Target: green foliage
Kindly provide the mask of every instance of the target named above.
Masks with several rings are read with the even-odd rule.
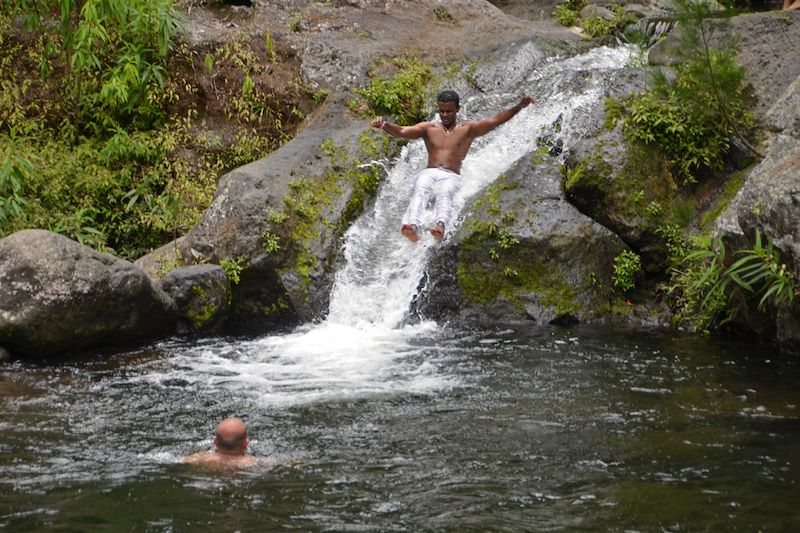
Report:
[[[656,234],[663,239],[667,253],[667,266],[671,269],[676,268],[690,252],[690,245],[684,237],[678,225],[663,225],[656,228]]]
[[[220,261],[220,265],[224,270],[231,285],[237,285],[240,281],[241,272],[246,264],[245,258],[241,256],[234,259],[230,258],[225,258]]]
[[[565,165],[561,167],[564,174],[564,186],[565,190],[569,191],[583,182],[587,175],[588,161],[585,160],[572,167],[567,166]]]
[[[712,242],[708,239],[697,239],[691,243],[677,236],[674,228],[665,228],[663,235],[667,238],[670,263],[674,265],[671,279],[666,290],[676,321],[690,325],[695,331],[707,333],[724,325],[738,312],[740,306],[746,303],[746,299],[734,299],[735,289],[740,288],[758,298],[758,310],[765,311],[767,304],[790,306],[798,294],[795,275],[780,258],[771,241],[764,247],[760,233],[756,233],[754,247],[734,252],[741,258],[726,268],[726,251],[722,241]]]
[[[641,259],[639,255],[634,252],[625,249],[614,258],[612,280],[613,286],[622,292],[627,293],[635,287],[636,280],[642,270]]]
[[[678,19],[681,26],[679,43],[674,51],[682,63],[676,68],[675,79],[668,80],[662,73],[655,77],[651,89],[628,100],[625,130],[632,139],[659,146],[671,159],[677,173],[686,183],[695,182],[697,174],[708,169],[720,169],[730,146],[730,135],[735,135],[749,145],[741,132],[753,127],[754,121],[745,89],[744,69],[737,64],[734,43],[729,41],[717,48],[712,48],[709,43],[713,31],[725,28],[722,20],[713,20],[710,3],[699,0],[677,0],[679,7]]]
[[[612,35],[616,28],[617,27],[614,21],[608,20],[598,16],[591,16],[581,20],[581,25],[587,35],[592,38],[607,36]]]
[[[312,96],[315,103],[320,104],[326,100],[330,93],[330,91],[326,89],[318,89]]]
[[[569,0],[556,5],[553,11],[553,18],[565,27],[580,26],[589,38],[596,38],[609,36],[625,27],[630,21],[629,16],[625,16],[623,5],[617,5],[613,7],[614,16],[611,20],[595,15],[591,15],[585,18],[581,18],[580,14],[582,9],[586,6],[586,0]]]
[[[321,143],[320,147],[321,151],[333,159],[337,154],[338,148],[335,142],[331,138],[327,138]]]
[[[271,34],[268,32],[266,32],[265,39],[265,43],[269,57],[272,62],[276,62],[277,58],[274,47],[274,43]]]
[[[379,76],[375,68],[370,73],[372,81],[367,88],[357,90],[356,93],[364,98],[369,104],[374,112],[380,115],[392,115],[399,125],[410,125],[425,119],[424,105],[427,83],[431,80],[432,74],[429,66],[417,59],[395,58],[392,63],[394,70],[392,79],[385,79]]]
[[[720,169],[730,144],[727,128],[715,116],[704,111],[700,111],[686,104],[682,97],[669,87],[659,88],[658,84],[651,92],[645,92],[630,100],[624,129],[631,139],[649,144],[656,144],[670,157],[677,173],[685,182],[695,182],[695,172],[702,169]],[[687,83],[697,86],[696,80],[687,80]]]
[[[434,8],[434,15],[437,21],[450,24],[454,22],[453,16],[449,13],[447,9],[441,6]]]
[[[685,254],[679,261],[679,265],[673,270],[671,280],[666,289],[669,304],[676,322],[688,324],[697,332],[707,333],[729,321],[734,310],[730,309],[730,294],[728,290],[729,278],[725,277],[725,269],[724,265],[725,251],[724,245],[720,242],[713,244],[709,242],[696,242],[689,250],[681,250]]]
[[[4,227],[9,219],[20,218],[24,216],[25,211],[29,204],[25,197],[26,185],[31,181],[30,177],[33,173],[33,168],[30,161],[21,153],[16,145],[17,137],[12,129],[8,144],[0,157],[0,228]]]
[[[774,248],[773,244],[770,240],[764,248],[760,232],[756,231],[754,248],[741,250],[736,253],[742,257],[728,268],[726,274],[739,286],[756,295],[762,295],[757,307],[762,311],[770,300],[776,304],[791,304],[797,293],[793,274],[788,268],[786,264],[781,262],[779,253]]]
[[[518,244],[519,244],[519,240],[515,237],[507,233],[502,233],[498,240],[498,246],[502,249],[509,249]]]
[[[271,223],[276,224],[281,224],[285,222],[288,218],[287,214],[283,212],[269,211],[268,218]]]
[[[273,253],[280,250],[279,237],[276,235],[266,230],[262,234],[262,242],[264,250],[269,254]]]
[[[694,219],[696,214],[696,208],[694,200],[691,198],[690,198],[677,201],[673,207],[672,219],[674,223],[681,227],[688,227]]]
[[[35,227],[55,231],[96,248],[132,260],[182,234],[195,224],[210,202],[219,174],[263,156],[282,143],[303,113],[266,93],[258,77],[266,67],[244,39],[233,39],[212,53],[197,53],[171,43],[180,22],[170,0],[98,1],[61,0],[57,11],[45,0],[21,0],[0,5],[0,238],[20,229]],[[212,105],[229,119],[224,136],[193,122],[200,112],[206,112]],[[196,96],[205,78],[211,81],[199,110]],[[26,24],[11,25],[12,15]],[[303,92],[299,84],[290,91]]]
[[[72,108],[73,129],[78,133],[87,131],[95,133],[127,125],[137,128],[146,128],[163,117],[159,103],[166,85],[166,66],[175,35],[181,31],[182,21],[171,0],[59,0],[60,17],[56,31],[60,39],[48,41],[43,59],[48,62],[58,57],[66,72],[63,96]],[[20,0],[16,5],[17,12],[23,16],[28,27],[37,30],[45,30],[52,3],[48,0]]]
[[[586,4],[586,0],[567,0],[567,1],[556,5],[553,12],[553,16],[561,25],[568,27],[575,26],[578,22],[580,18],[579,14],[581,10]]]

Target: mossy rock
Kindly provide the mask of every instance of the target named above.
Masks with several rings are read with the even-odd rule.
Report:
[[[610,311],[608,300],[614,256],[627,247],[616,235],[582,214],[565,200],[560,187],[561,167],[553,157],[538,154],[523,158],[475,198],[465,209],[465,216],[456,235],[435,253],[428,270],[427,286],[418,302],[419,312],[436,320],[454,316],[474,322],[517,322],[556,323],[605,321]]]
[[[181,318],[179,325],[179,332],[209,332],[217,330],[226,317],[231,296],[231,288],[225,272],[219,265],[204,264],[176,268],[165,275],[160,286],[175,302],[178,314]]]

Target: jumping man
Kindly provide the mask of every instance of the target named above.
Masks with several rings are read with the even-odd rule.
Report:
[[[459,97],[454,91],[446,90],[439,94],[437,99],[440,122],[421,122],[412,126],[400,126],[386,122],[383,117],[375,118],[371,123],[373,127],[382,129],[391,135],[405,139],[416,139],[423,138],[428,154],[427,168],[417,174],[411,200],[402,220],[401,234],[413,242],[419,241],[418,228],[421,224],[421,217],[431,195],[434,199],[434,225],[429,231],[437,241],[442,241],[452,210],[452,199],[461,186],[460,168],[474,139],[484,135],[511,119],[522,109],[535,102],[530,96],[523,96],[518,104],[487,119],[457,123],[457,113],[460,107]]]

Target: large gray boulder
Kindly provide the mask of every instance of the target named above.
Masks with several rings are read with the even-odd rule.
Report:
[[[565,200],[560,187],[561,167],[553,157],[537,155],[523,158],[466,206],[464,219],[455,235],[446,241],[434,255],[427,270],[427,284],[417,301],[417,311],[424,316],[438,320],[454,318],[470,322],[487,323],[532,321],[539,324],[607,321],[612,313],[609,304],[614,257],[628,247],[615,234],[582,214]]]
[[[0,240],[0,344],[17,357],[42,356],[81,351],[95,347],[123,346],[169,335],[175,332],[176,321],[172,301],[154,285],[145,273],[131,263],[97,251],[57,234],[42,230],[24,230]]]
[[[227,314],[229,308],[231,288],[225,271],[217,265],[203,264],[176,268],[165,274],[160,287],[174,300],[179,318],[178,331],[182,333],[191,332],[209,332],[218,330]]]
[[[663,269],[665,252],[662,241],[656,234],[657,228],[670,220],[677,205],[678,186],[674,180],[667,161],[656,149],[629,142],[623,132],[621,120],[611,120],[602,99],[584,113],[579,126],[580,135],[564,142],[566,173],[563,184],[567,199],[582,212],[620,236],[626,243],[642,255],[646,268],[657,272]],[[604,88],[607,97],[618,101],[645,88],[648,74],[643,68],[628,68],[615,73]]]
[[[717,222],[716,231],[723,239],[729,251],[753,248],[757,230],[765,241],[770,240],[781,254],[781,258],[795,274],[795,282],[800,288],[800,139],[789,135],[779,135],[773,142],[763,161],[752,169],[744,184],[727,209]],[[786,345],[800,347],[800,302],[796,301],[793,306],[780,306],[772,315],[776,338]],[[755,331],[763,330],[764,315],[743,316],[744,325]]]
[[[385,144],[375,142],[379,134],[370,128],[368,122],[347,111],[342,96],[333,95],[307,122],[303,130],[289,143],[262,159],[231,171],[221,178],[212,203],[199,222],[186,236],[138,260],[152,274],[172,266],[205,263],[234,265],[238,279],[233,283],[227,329],[233,332],[258,332],[320,318],[326,313],[343,232],[371,200],[384,173],[380,166],[368,164],[371,159],[381,157]]]

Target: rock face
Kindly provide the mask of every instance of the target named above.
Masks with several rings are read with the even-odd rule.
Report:
[[[140,260],[152,272],[159,263],[177,262],[186,265],[196,263],[235,263],[240,270],[238,283],[233,284],[228,329],[234,331],[267,331],[270,327],[290,325],[319,318],[327,312],[329,295],[333,280],[333,266],[339,250],[342,234],[374,194],[382,172],[380,167],[363,163],[379,155],[374,133],[366,122],[349,113],[332,97],[292,141],[263,159],[236,169],[221,178],[213,201],[198,224],[184,237]],[[376,151],[367,155],[359,146]]]
[[[465,209],[466,215],[456,234],[435,253],[427,272],[428,284],[417,301],[417,311],[426,317],[437,319],[457,319],[478,322],[532,321],[538,324],[605,321],[611,312],[608,303],[614,256],[628,248],[616,235],[582,214],[565,200],[560,188],[561,168],[554,158],[538,155],[525,157],[474,199]]]
[[[42,230],[25,230],[0,240],[0,344],[17,356],[46,356],[58,353],[82,351],[94,347],[123,346],[129,343],[166,336],[175,332],[175,318],[171,300],[139,269],[129,262],[95,251],[62,236]]]
[[[643,257],[645,264],[657,271],[663,267],[664,251],[659,239],[655,237],[656,228],[670,219],[672,211],[675,207],[678,188],[670,172],[668,162],[654,149],[629,143],[623,134],[621,122],[608,119],[606,110],[602,101],[585,114],[581,127],[582,135],[571,142],[565,150],[566,175],[563,184],[567,199],[585,214],[617,234]],[[606,88],[606,95],[617,100],[642,90],[646,86],[647,74],[644,70],[629,68],[616,73]]]
[[[736,38],[738,54],[737,62],[745,68],[747,79],[751,86],[756,100],[756,109],[759,115],[765,114],[796,80],[800,74],[800,63],[796,54],[786,53],[787,43],[796,42],[800,35],[800,12],[775,10],[766,12],[741,15],[731,18],[728,31],[721,31],[719,25],[711,26],[710,39],[711,46],[717,46],[731,37]],[[669,51],[677,46],[679,26],[665,39],[650,50],[649,57],[652,64],[669,64],[674,62],[673,54]]]
[[[289,46],[301,60],[301,72],[304,80],[314,88],[328,89],[332,93],[367,85],[369,68],[381,58],[412,55],[432,61],[470,57],[483,54],[486,50],[512,42],[533,39],[554,44],[573,42],[581,39],[552,20],[525,21],[505,13],[485,0],[341,0],[333,2],[302,0],[282,0],[278,2],[253,2],[252,8],[228,10],[222,13],[210,2],[194,4],[189,22],[188,38],[192,44],[208,45],[223,42],[240,33],[260,36],[269,34],[275,42]],[[548,17],[553,8],[547,7]]]
[[[296,1],[266,7],[256,3],[244,15],[239,11],[236,31],[269,32],[275,41],[288,43],[301,60],[303,80],[313,87],[332,92],[321,108],[307,118],[302,130],[290,142],[263,159],[234,170],[221,178],[213,201],[199,223],[186,236],[138,261],[151,275],[170,263],[182,264],[235,262],[241,269],[239,282],[233,285],[227,330],[233,332],[262,332],[322,318],[326,314],[343,232],[372,200],[384,171],[368,162],[389,155],[397,146],[385,144],[387,137],[370,129],[367,120],[347,110],[353,89],[367,85],[371,66],[382,57],[406,54],[409,41],[417,43],[415,54],[433,64],[450,57],[462,61],[465,53],[490,55],[493,51],[533,40],[550,50],[580,38],[550,21],[532,24],[506,17],[501,10],[482,0],[463,0],[388,2],[358,0],[333,4]],[[190,26],[190,40],[205,43],[222,39],[233,31],[212,21],[213,11],[198,6]],[[287,32],[290,21],[297,31]]]
[[[227,314],[229,306],[231,289],[225,271],[217,265],[203,264],[176,268],[165,275],[161,283],[161,287],[175,302],[180,318],[178,326],[178,333],[193,332],[205,332],[218,330]]]
[[[727,249],[734,250],[752,248],[757,230],[765,241],[770,240],[781,254],[781,258],[795,274],[795,283],[800,288],[800,214],[800,137],[780,134],[773,142],[764,160],[752,170],[741,189],[717,223],[717,232],[725,240]],[[784,306],[771,310],[775,335],[785,345],[796,348],[800,347],[800,302],[796,301],[793,307]],[[756,331],[764,330],[763,316],[743,317],[744,326]]]

